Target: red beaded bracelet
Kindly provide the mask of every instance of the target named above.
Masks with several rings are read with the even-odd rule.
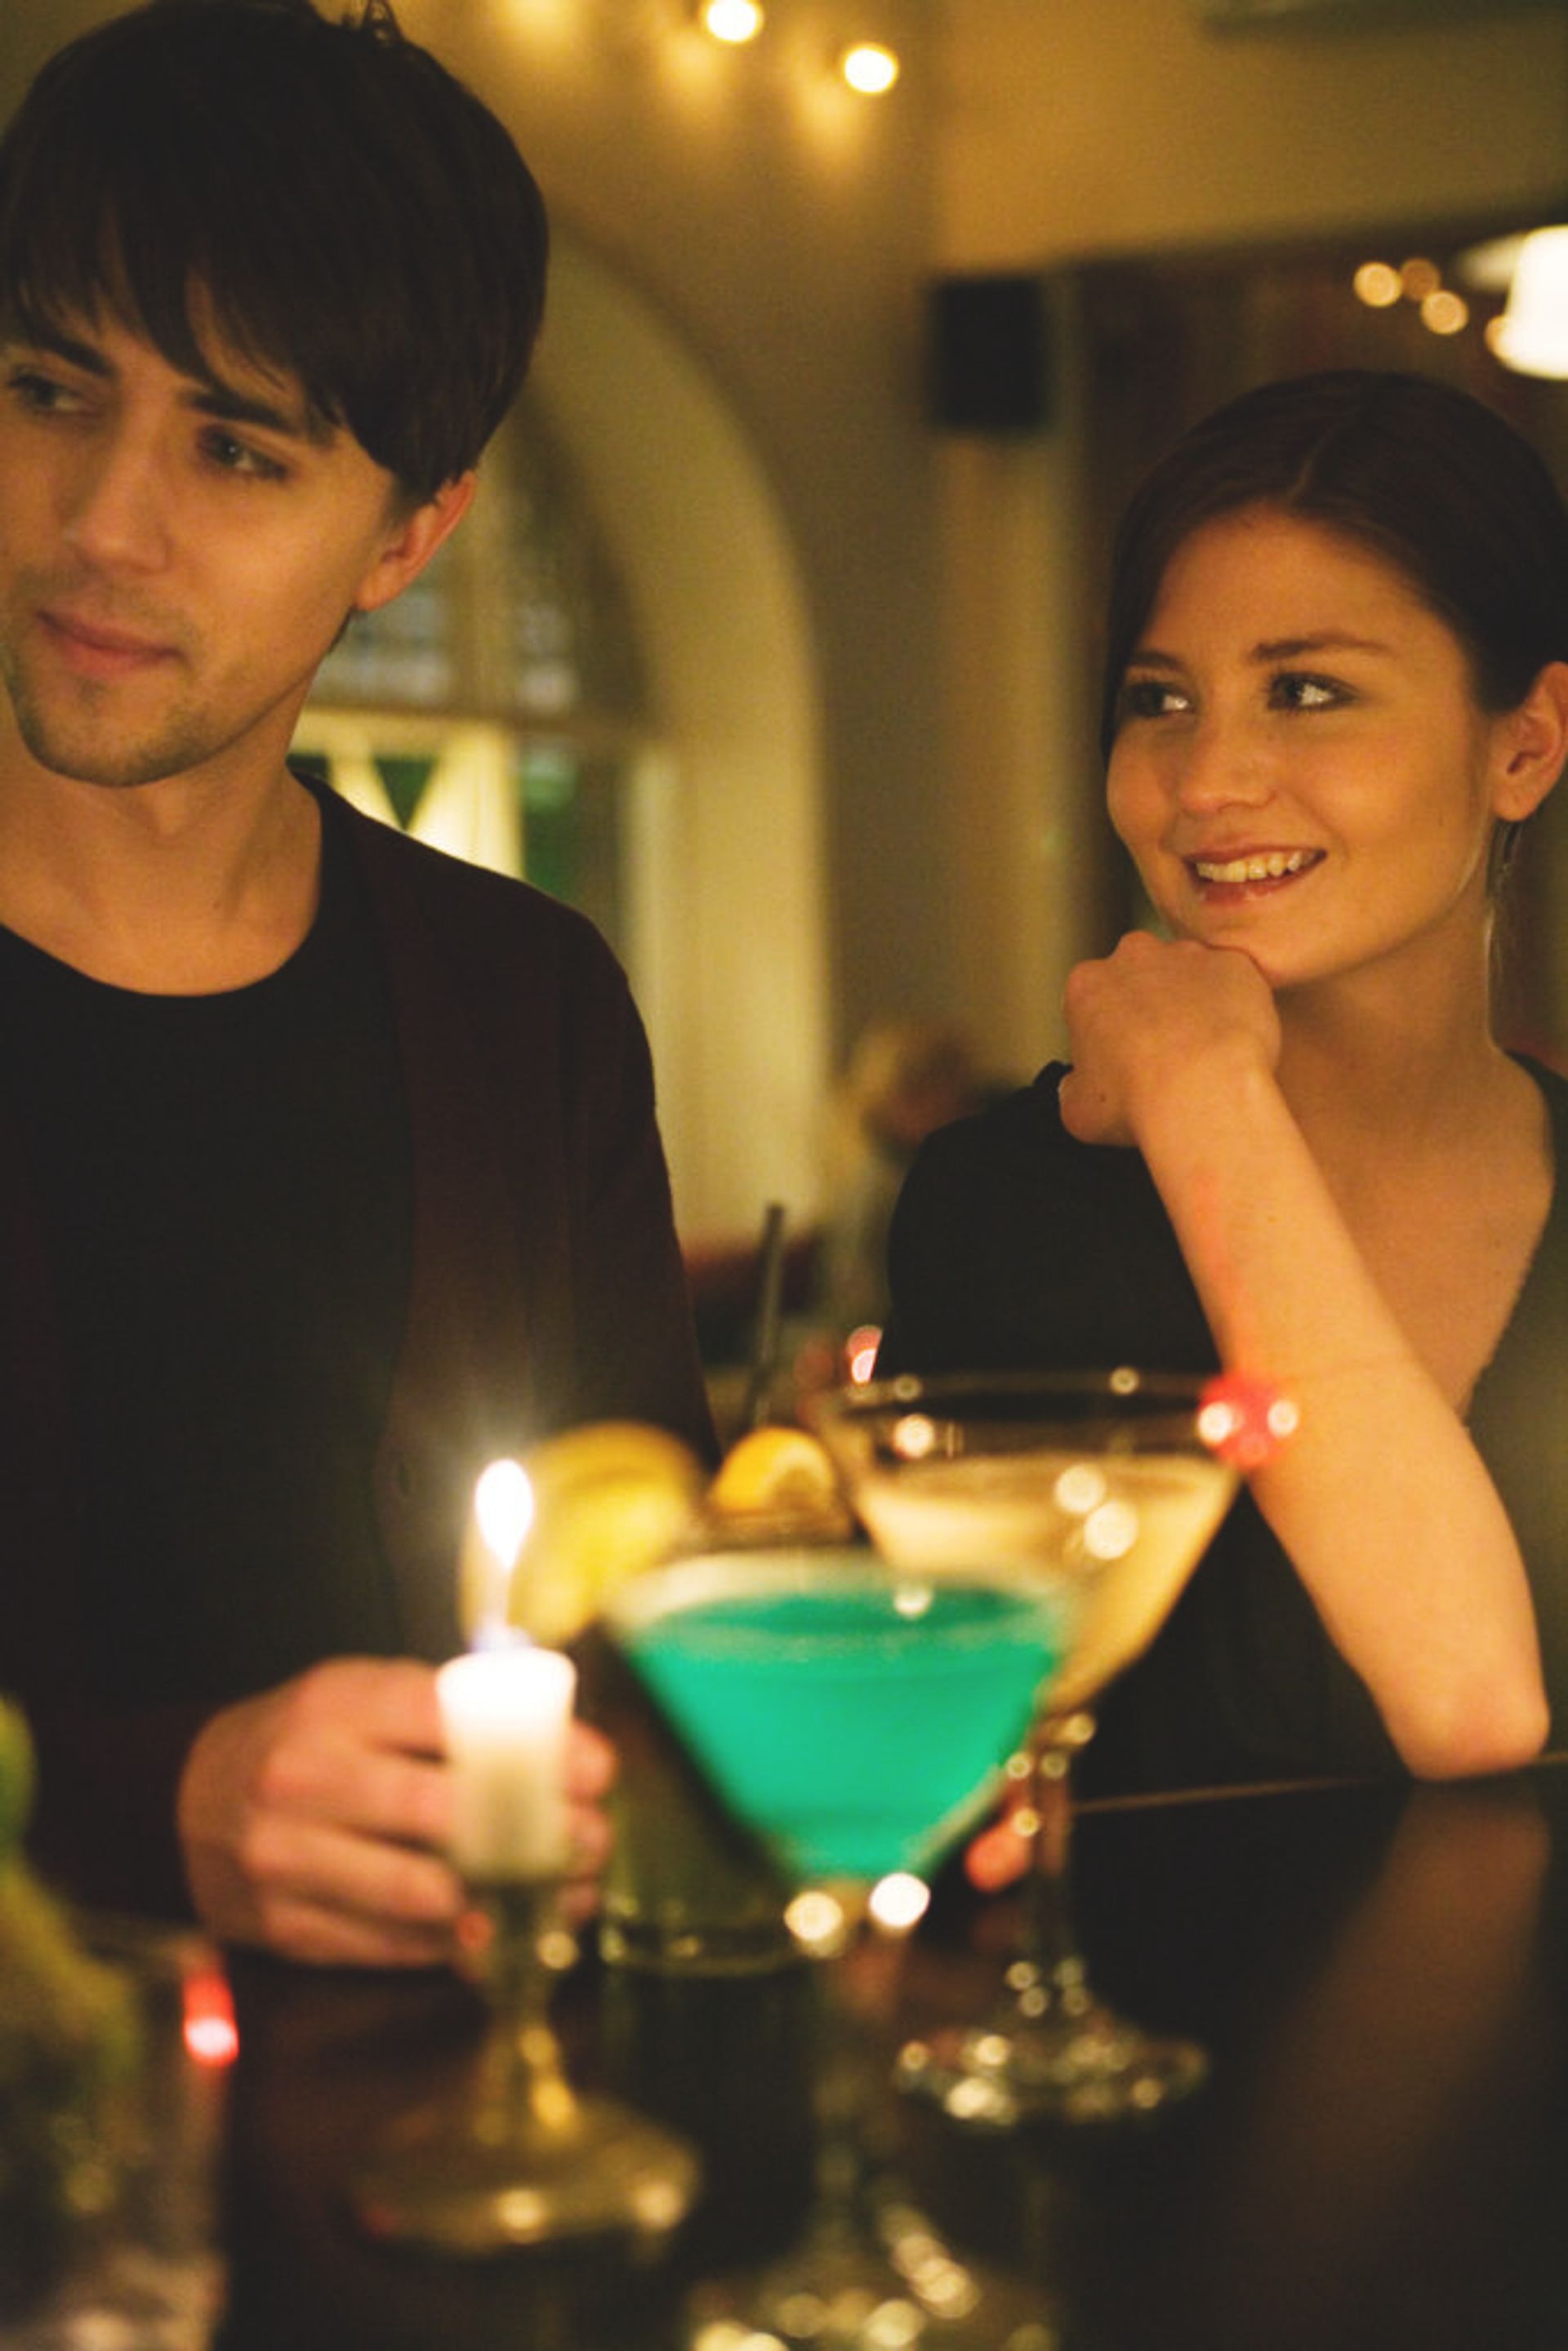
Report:
[[[1239,1372],[1225,1372],[1209,1380],[1203,1388],[1197,1422],[1200,1437],[1212,1451],[1244,1472],[1255,1469],[1270,1458],[1299,1426],[1300,1410],[1294,1400],[1274,1382]]]

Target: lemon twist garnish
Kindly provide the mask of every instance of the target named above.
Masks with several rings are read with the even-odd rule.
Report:
[[[707,1505],[710,1516],[724,1521],[760,1517],[837,1522],[844,1512],[837,1474],[827,1450],[817,1437],[797,1426],[768,1426],[747,1432],[731,1447],[708,1489]]]
[[[512,1573],[507,1619],[539,1642],[556,1646],[572,1639],[600,1615],[610,1595],[624,1579],[677,1549],[695,1520],[704,1485],[704,1468],[690,1447],[664,1428],[633,1421],[610,1421],[581,1426],[545,1439],[522,1457],[533,1494],[534,1517]],[[465,1637],[474,1637],[479,1581],[466,1554],[462,1583]]]

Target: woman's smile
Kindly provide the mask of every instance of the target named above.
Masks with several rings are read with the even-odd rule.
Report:
[[[1294,881],[1322,863],[1323,852],[1309,849],[1240,850],[1193,854],[1184,859],[1196,884],[1210,893],[1239,888],[1264,887]]]

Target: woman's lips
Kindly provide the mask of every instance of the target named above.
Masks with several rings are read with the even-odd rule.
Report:
[[[1294,879],[1321,862],[1324,852],[1314,849],[1242,851],[1222,855],[1194,854],[1184,861],[1198,885],[1206,888],[1254,887]]]

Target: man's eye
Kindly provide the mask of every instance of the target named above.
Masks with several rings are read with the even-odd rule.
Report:
[[[236,436],[224,431],[211,431],[204,436],[204,449],[208,460],[223,472],[258,480],[277,481],[285,479],[287,469],[284,465]]]
[[[1166,681],[1151,678],[1126,680],[1118,697],[1117,713],[1118,720],[1152,719],[1184,712],[1187,706],[1187,698],[1178,688]]]
[[[16,368],[8,372],[5,387],[20,408],[30,413],[44,415],[71,412],[79,403],[80,396],[50,376],[30,368]]]

